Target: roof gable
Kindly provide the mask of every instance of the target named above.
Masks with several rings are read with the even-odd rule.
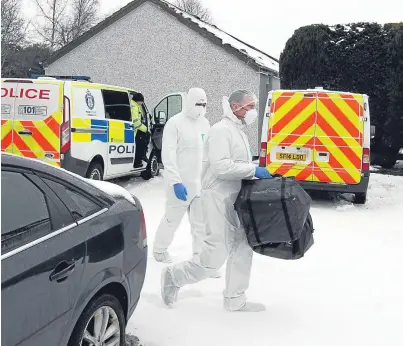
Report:
[[[236,56],[259,71],[267,71],[278,75],[279,68],[279,64],[278,60],[256,48],[238,39],[215,26],[207,23],[194,16],[187,13],[181,10],[177,7],[164,0],[134,0],[101,22],[73,41],[54,53],[50,59],[49,64],[51,64],[111,25],[119,20],[134,10],[147,1],[154,3],[158,7],[172,15],[185,25],[207,38],[215,44],[219,45],[232,54]]]

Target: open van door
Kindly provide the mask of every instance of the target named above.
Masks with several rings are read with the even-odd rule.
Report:
[[[179,113],[183,111],[186,93],[177,92],[179,93],[173,93],[166,96],[159,101],[153,112],[154,120],[154,124],[151,133],[151,137],[153,145],[157,150],[162,151],[162,143],[163,129],[166,123],[170,118]]]

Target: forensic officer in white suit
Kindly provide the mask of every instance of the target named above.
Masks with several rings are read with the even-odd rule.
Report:
[[[244,131],[245,127],[252,124],[257,119],[256,98],[251,92],[243,90],[237,90],[228,98],[223,99],[224,118],[212,127],[208,134],[204,148],[202,180],[202,200],[204,216],[206,227],[206,237],[200,252],[189,260],[163,269],[161,280],[161,293],[165,304],[170,305],[176,302],[179,290],[183,286],[197,282],[207,278],[227,261],[226,272],[226,287],[223,293],[224,297],[224,308],[230,311],[262,311],[266,308],[262,304],[247,302],[245,292],[248,288],[252,262],[253,253],[247,242],[245,232],[234,209],[234,204],[241,188],[242,180],[257,178],[263,179],[272,177],[265,167],[258,167],[252,163],[252,156],[248,139]]]
[[[176,231],[185,213],[188,212],[193,243],[193,254],[199,253],[205,234],[205,227],[202,212],[202,208],[200,196],[203,149],[204,139],[210,127],[209,121],[205,118],[207,102],[205,90],[198,88],[191,88],[188,92],[183,111],[169,119],[164,128],[162,144],[162,160],[164,167],[164,178],[166,185],[166,198],[165,213],[157,230],[153,248],[153,256],[158,262],[171,263],[171,258],[167,250],[173,240]]]

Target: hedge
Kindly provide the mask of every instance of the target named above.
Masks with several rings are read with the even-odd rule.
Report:
[[[376,136],[372,146],[376,158],[383,160],[392,160],[403,145],[403,23],[382,25],[375,23],[352,23],[354,24],[332,26],[320,25],[312,25],[299,28],[288,41],[280,57],[280,69],[281,85],[283,89],[303,89],[321,86],[327,89],[363,93],[369,95],[370,99],[371,123],[376,126]]]

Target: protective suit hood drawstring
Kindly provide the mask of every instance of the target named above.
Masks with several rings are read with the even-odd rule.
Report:
[[[204,117],[206,113],[206,107],[198,106],[195,105],[198,103],[206,104],[207,102],[207,98],[206,94],[204,90],[200,88],[191,88],[188,93],[186,99],[185,103],[184,112],[186,116],[192,119],[197,119],[201,117]]]

